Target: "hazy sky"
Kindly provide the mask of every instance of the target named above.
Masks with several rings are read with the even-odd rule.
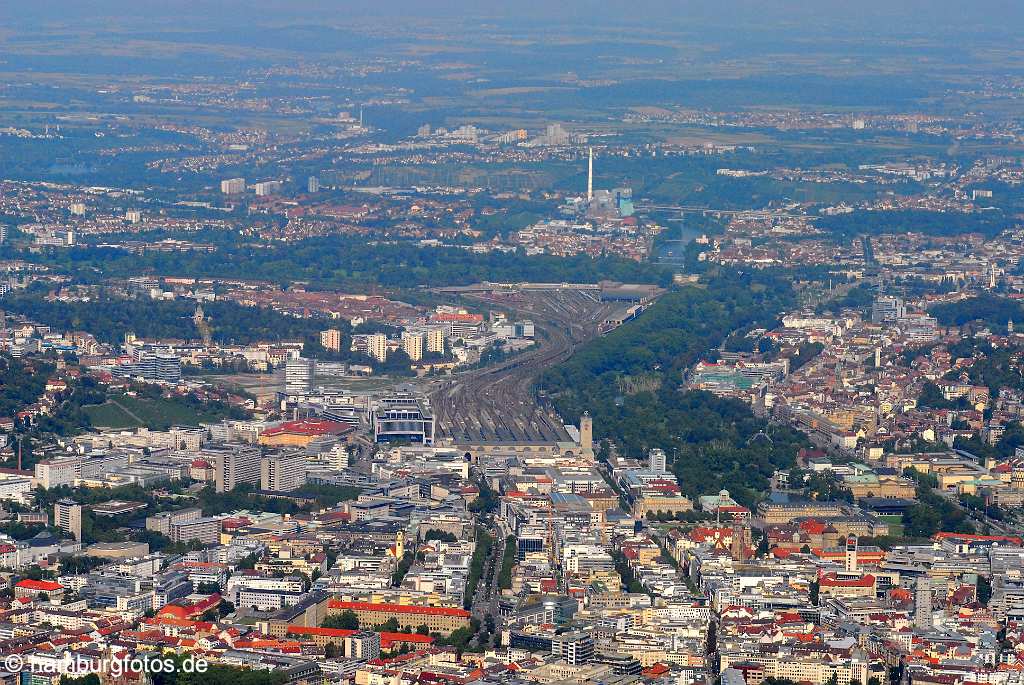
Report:
[[[0,15],[0,25],[41,21],[101,23],[107,17],[162,23],[211,24],[320,21],[344,23],[347,17],[396,16],[443,18],[473,17],[528,21],[673,24],[684,25],[691,22],[759,24],[782,22],[788,25],[827,25],[851,29],[873,26],[885,31],[954,31],[964,26],[1005,31],[1024,32],[1024,3],[1019,0],[516,0],[511,2],[483,0],[6,0]]]

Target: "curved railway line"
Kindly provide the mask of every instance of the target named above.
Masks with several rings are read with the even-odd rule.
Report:
[[[552,442],[570,440],[561,421],[551,410],[538,405],[532,393],[532,385],[542,371],[569,358],[578,345],[596,336],[600,325],[617,306],[602,302],[591,292],[567,289],[522,292],[519,298],[496,301],[483,296],[472,296],[481,301],[514,310],[517,316],[532,319],[537,333],[536,346],[494,366],[460,373],[439,385],[431,395],[431,403],[436,416],[439,436],[457,443],[475,443]]]

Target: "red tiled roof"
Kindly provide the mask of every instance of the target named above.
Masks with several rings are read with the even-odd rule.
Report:
[[[221,594],[214,593],[204,599],[191,605],[173,604],[167,604],[158,611],[157,616],[164,617],[168,616],[185,619],[201,615],[206,611],[217,606],[221,603]]]
[[[395,641],[412,643],[431,644],[436,639],[428,635],[423,635],[416,633],[390,632],[381,632],[380,635],[383,640]]]
[[[1015,536],[994,536],[945,532],[938,532],[931,537],[936,540],[940,541],[946,539],[967,541],[988,542],[1004,542],[1016,546],[1022,546],[1022,538]]]
[[[804,531],[811,534],[822,534],[827,526],[827,524],[816,519],[809,519],[804,521],[799,524],[799,528]]]
[[[191,628],[198,632],[211,631],[215,624],[210,622],[195,621],[167,616],[159,615],[151,618],[143,618],[142,623],[150,625],[162,625]]]
[[[54,591],[63,589],[63,586],[59,583],[51,581],[25,579],[18,582],[15,587],[35,591]]]
[[[875,583],[875,577],[869,574],[865,575],[858,579],[839,579],[833,572],[822,576],[819,580],[820,587],[837,587],[860,588],[873,587]]]
[[[304,635],[315,636],[338,637],[347,637],[360,631],[357,630],[340,629],[321,627],[312,627],[293,625],[289,625],[286,632],[287,635]]]
[[[732,528],[720,527],[709,527],[697,526],[690,531],[687,535],[688,538],[696,542],[703,542],[716,536],[722,538],[727,537],[731,537],[732,532]]]
[[[263,435],[271,437],[278,435],[291,434],[319,436],[317,435],[341,434],[355,430],[351,424],[326,420],[310,419],[286,422],[276,427],[264,431]]]
[[[239,648],[262,649],[273,649],[284,652],[291,653],[301,653],[301,645],[296,641],[283,641],[270,638],[266,639],[257,639],[245,641],[239,641],[235,643],[235,647]]]
[[[466,313],[434,313],[431,317],[431,321],[444,322],[460,322],[479,323],[483,321],[483,315]]]
[[[347,521],[351,519],[351,514],[348,512],[332,512],[318,517],[319,522]]]
[[[243,516],[241,517],[234,517],[221,520],[222,528],[226,530],[252,525],[252,521],[248,518]]]
[[[470,612],[462,609],[446,607],[434,607],[381,603],[359,602],[331,599],[327,606],[332,609],[401,613],[420,615],[449,616],[470,618]]]

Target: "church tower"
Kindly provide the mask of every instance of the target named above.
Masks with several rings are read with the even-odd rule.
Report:
[[[585,411],[581,417],[579,429],[581,454],[584,456],[594,457],[593,442],[593,420],[589,413]]]
[[[399,530],[396,535],[395,542],[395,558],[399,561],[404,557],[405,551],[405,541],[406,535],[404,530]]]

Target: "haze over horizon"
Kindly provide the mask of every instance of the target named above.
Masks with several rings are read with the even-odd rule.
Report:
[[[13,0],[0,18],[0,24],[40,22],[102,24],[105,20],[166,22],[194,28],[206,22],[215,25],[261,25],[265,23],[301,23],[312,20],[344,25],[346,18],[424,18],[438,21],[463,19],[534,23],[576,21],[585,24],[657,25],[683,29],[689,23],[767,28],[776,22],[794,28],[873,29],[886,34],[916,34],[944,30],[952,32],[985,28],[1001,32],[1013,30],[1012,23],[1024,17],[1024,5],[1012,0],[978,0],[969,3],[952,0],[863,0],[854,4],[838,0],[636,0],[571,0],[560,3],[531,0],[516,2],[480,2],[476,0],[452,0],[442,3],[426,3],[415,0],[295,0],[218,0],[214,2],[195,2],[188,0],[43,0],[36,2]]]
[[[0,0],[0,685],[1024,685],[1024,0]],[[119,675],[106,657],[132,659]]]

